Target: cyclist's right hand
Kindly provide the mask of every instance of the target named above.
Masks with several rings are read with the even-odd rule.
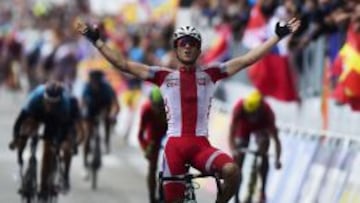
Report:
[[[275,162],[275,167],[277,170],[281,169],[282,165],[280,161],[278,160],[276,161]]]
[[[100,37],[100,32],[98,28],[94,26],[92,26],[87,23],[86,23],[80,19],[77,19],[76,24],[75,26],[78,32],[85,36],[88,40],[94,44]]]
[[[117,119],[116,115],[111,115],[109,116],[108,116],[107,120],[108,120],[110,124],[115,125],[117,121]]]
[[[17,141],[16,140],[12,140],[9,144],[9,149],[11,150],[15,150],[17,147]]]

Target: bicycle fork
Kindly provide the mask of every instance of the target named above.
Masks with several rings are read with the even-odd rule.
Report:
[[[248,195],[245,202],[247,203],[251,203],[252,201],[253,195],[256,187],[257,179],[257,166],[258,158],[259,157],[255,156],[252,165],[251,169],[250,178],[248,186]]]
[[[191,177],[189,176],[185,176],[185,191],[184,195],[185,197],[185,202],[188,203],[196,203],[196,197],[194,193],[194,187],[192,183]]]
[[[93,144],[92,142],[93,148],[93,157],[92,157],[93,159],[91,165],[92,163],[92,168],[96,170],[100,168],[101,166],[101,157],[100,136],[98,135],[97,134],[93,140]]]

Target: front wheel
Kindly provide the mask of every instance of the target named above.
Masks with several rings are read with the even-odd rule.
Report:
[[[248,188],[248,195],[246,199],[245,203],[251,203],[253,198],[254,193],[256,188],[257,178],[257,157],[255,157],[253,163],[251,170],[249,183]]]
[[[91,173],[92,187],[92,189],[95,190],[97,189],[97,177],[98,173],[96,168],[95,170],[94,167],[91,171],[92,175]]]
[[[49,202],[53,203],[57,203],[58,201],[58,197],[59,196],[55,195],[51,197],[51,201]]]
[[[31,202],[35,202],[35,199],[37,191],[36,173],[33,173],[33,170],[37,170],[35,169],[31,170],[31,169],[27,171],[24,178],[24,182],[23,182],[20,190],[19,191],[22,196],[22,202],[30,203]]]
[[[96,190],[97,188],[98,171],[101,167],[101,155],[100,140],[100,136],[96,134],[92,141],[92,152],[91,150],[92,155],[91,172],[91,178],[92,184],[91,186],[93,190]]]
[[[36,202],[34,197],[33,197],[27,196],[29,197],[23,197],[22,200],[23,203],[35,203]]]

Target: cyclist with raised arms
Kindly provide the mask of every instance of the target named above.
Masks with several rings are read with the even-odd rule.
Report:
[[[232,197],[236,190],[239,177],[239,171],[238,167],[230,156],[223,152],[211,146],[208,140],[208,120],[212,97],[216,82],[222,79],[233,75],[239,71],[254,63],[270,50],[280,39],[297,30],[300,24],[297,19],[293,19],[285,24],[278,23],[275,30],[276,34],[267,40],[261,45],[242,56],[235,58],[224,63],[211,65],[202,67],[197,64],[197,60],[201,53],[201,35],[194,27],[186,26],[178,28],[174,33],[172,42],[177,62],[177,67],[171,68],[152,66],[130,61],[118,51],[110,48],[100,38],[100,33],[96,27],[90,26],[80,20],[76,24],[78,31],[94,44],[94,45],[114,67],[124,72],[130,73],[141,79],[154,83],[160,88],[164,101],[167,115],[168,127],[167,133],[168,139],[165,145],[163,168],[164,176],[178,175],[186,173],[186,163],[205,173],[219,173],[223,180],[221,195],[217,198],[217,202],[225,203]],[[184,195],[184,184],[179,182],[169,182],[164,185],[165,199],[166,202],[182,202]]]
[[[18,148],[20,155],[20,164],[22,164],[22,153],[26,145],[27,140],[32,136],[36,136],[39,125],[44,123],[44,148],[43,152],[41,173],[40,190],[39,194],[41,198],[46,198],[46,194],[49,194],[54,188],[47,188],[47,182],[52,165],[52,157],[55,156],[54,151],[55,145],[60,147],[63,152],[63,158],[65,165],[65,172],[64,176],[65,180],[65,187],[69,188],[69,177],[70,165],[72,154],[72,139],[69,133],[69,127],[73,121],[71,118],[71,102],[70,96],[66,93],[62,84],[55,81],[51,81],[44,85],[40,85],[31,92],[29,96],[28,101],[21,111],[14,124],[14,129],[13,138],[9,145],[10,149]]]
[[[141,147],[144,152],[145,156],[149,163],[147,178],[148,190],[149,191],[150,203],[156,203],[156,175],[158,159],[161,146],[162,139],[166,134],[167,126],[166,115],[163,100],[159,88],[155,87],[150,92],[149,101],[147,101],[141,106],[140,123],[138,137]]]
[[[259,91],[255,90],[248,95],[245,99],[240,99],[236,104],[233,110],[230,130],[229,143],[233,156],[240,169],[242,169],[245,154],[239,149],[247,149],[249,146],[250,135],[254,134],[257,146],[257,150],[262,157],[258,172],[261,178],[261,202],[266,202],[266,181],[269,168],[269,160],[267,155],[270,143],[270,138],[273,138],[275,142],[275,149],[276,153],[275,160],[275,168],[280,170],[281,166],[280,158],[281,154],[281,144],[278,135],[278,131],[275,125],[275,116],[270,106],[263,98]],[[235,194],[235,203],[239,203],[239,191],[242,177],[240,173],[240,181],[238,185],[238,188]]]

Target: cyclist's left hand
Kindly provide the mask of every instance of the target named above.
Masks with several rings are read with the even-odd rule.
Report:
[[[278,22],[276,25],[275,29],[275,33],[277,34],[280,39],[283,38],[288,35],[295,32],[299,29],[301,22],[300,20],[296,18],[292,18],[292,19],[285,23],[285,24]]]
[[[154,143],[153,142],[149,142],[151,143],[146,147],[145,152],[145,157],[148,159],[150,159],[153,153],[154,149]]]
[[[108,117],[108,121],[112,124],[114,125],[115,123],[116,125],[117,119],[116,115],[111,115]]]
[[[277,170],[281,169],[282,165],[280,161],[278,160],[276,161],[275,162],[275,167]]]

